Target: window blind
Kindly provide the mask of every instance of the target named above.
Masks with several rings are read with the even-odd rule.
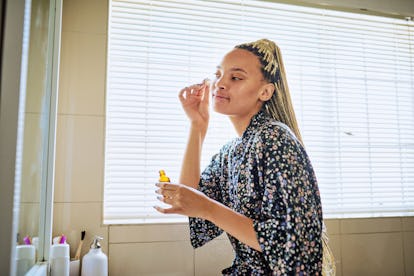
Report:
[[[187,140],[188,123],[177,96],[180,89],[212,75],[222,56],[237,44],[264,38],[272,39],[281,47],[294,106],[306,148],[318,178],[325,218],[413,215],[414,209],[414,23],[406,20],[273,3],[266,1],[139,1],[135,0],[121,1],[111,0],[109,12],[106,105],[106,128],[104,194],[104,223],[156,223],[186,221],[184,216],[167,216],[156,212],[151,206],[161,204],[156,200],[155,187],[160,169],[164,169],[173,181],[177,181],[181,160]],[[236,135],[226,117],[212,112],[210,127],[203,150],[202,169],[207,165],[211,157],[223,144]]]

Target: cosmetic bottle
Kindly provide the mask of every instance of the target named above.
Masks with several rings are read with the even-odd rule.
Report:
[[[16,275],[18,276],[22,276],[26,274],[35,263],[35,246],[33,245],[18,245],[16,249]]]
[[[166,175],[164,170],[159,170],[159,182],[170,182],[170,178]]]
[[[63,244],[53,244],[50,249],[50,275],[53,276],[69,276],[70,267],[69,262],[70,264],[70,255],[69,244],[65,243],[61,243]]]
[[[102,251],[101,247],[100,242],[103,238],[98,236],[95,236],[90,248],[89,252],[84,256],[82,260],[81,271],[81,276],[108,276],[108,260],[106,255]]]

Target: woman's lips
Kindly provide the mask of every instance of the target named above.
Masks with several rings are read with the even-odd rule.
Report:
[[[229,100],[229,97],[227,97],[223,95],[213,94],[213,97],[217,100]]]

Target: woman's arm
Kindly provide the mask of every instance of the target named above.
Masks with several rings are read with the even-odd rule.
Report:
[[[162,213],[169,214],[173,213],[185,215],[191,217],[196,217],[208,220],[240,241],[256,250],[261,251],[253,225],[253,221],[249,218],[236,212],[222,204],[208,197],[203,193],[195,189],[182,184],[162,183],[155,184],[160,188],[156,191],[161,195],[157,199],[172,206],[169,208],[162,208],[155,205],[155,209]]]
[[[254,249],[261,252],[261,248],[257,239],[257,235],[254,229],[253,225],[253,221],[249,218],[241,214],[236,212],[228,207],[216,201],[212,200],[211,199],[210,206],[207,210],[209,210],[205,219],[210,221],[220,228],[240,241]]]
[[[182,163],[180,177],[179,182],[183,184],[191,187],[197,189],[198,187],[200,175],[200,162],[201,156],[202,146],[205,136],[205,131],[200,130],[197,126],[192,125],[190,129],[189,137],[186,148]]]
[[[207,80],[204,80],[202,84],[192,85],[181,90],[179,94],[179,98],[183,108],[187,115],[191,123],[190,133],[182,163],[179,182],[190,187],[197,188],[200,176],[200,164],[202,145],[207,131],[209,119],[209,85]]]

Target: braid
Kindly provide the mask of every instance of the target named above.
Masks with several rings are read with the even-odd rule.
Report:
[[[278,46],[272,41],[266,39],[262,39],[254,42],[238,45],[234,48],[244,49],[252,53],[258,57],[261,64],[261,70],[266,81],[273,83],[275,87],[275,91],[272,97],[263,106],[264,111],[274,118],[274,119],[287,125],[293,132],[301,143],[303,144],[292,103],[287,83],[285,71],[280,50]]]
[[[264,111],[276,120],[286,124],[293,132],[299,141],[303,144],[302,138],[298,126],[289,91],[282,56],[279,47],[272,41],[266,39],[262,39],[255,42],[247,43],[236,46],[235,48],[244,49],[254,54],[258,57],[261,64],[261,70],[265,79],[270,83],[274,83],[275,90],[272,96],[263,106]],[[322,275],[326,276],[331,275],[335,275],[336,271],[334,256],[328,244],[328,238],[325,226],[323,223],[322,237],[323,251],[323,262]]]

